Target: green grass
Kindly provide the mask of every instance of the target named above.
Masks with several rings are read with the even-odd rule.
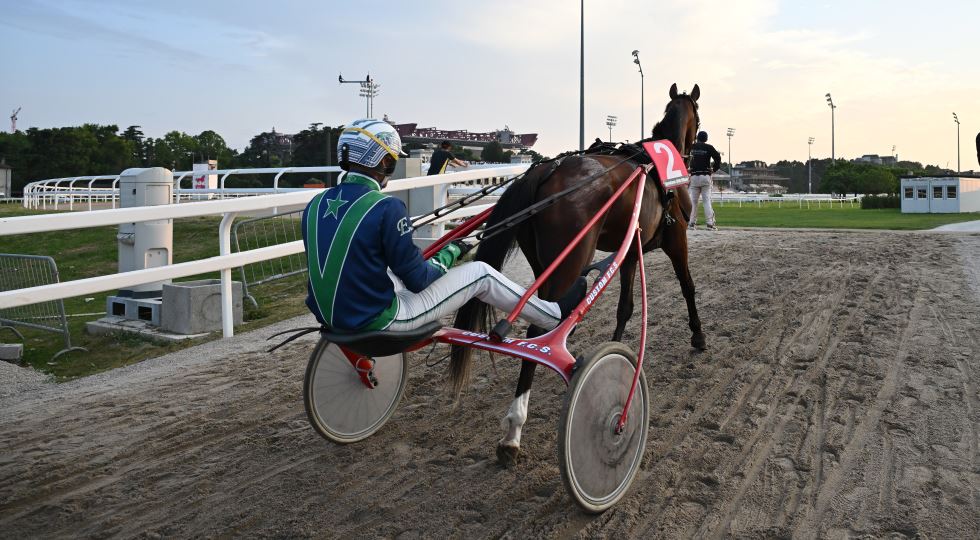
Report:
[[[85,323],[103,317],[107,297],[116,291],[64,300],[73,345],[85,347],[89,352],[69,352],[52,362],[52,357],[64,347],[61,334],[17,327],[25,337],[24,362],[39,370],[55,375],[60,380],[67,380],[134,363],[219,337],[221,333],[213,333],[208,337],[176,344],[158,342],[127,334],[93,336],[85,333]],[[0,252],[52,256],[57,264],[61,281],[68,281],[117,272],[116,226],[0,237]],[[253,308],[249,302],[245,301],[245,323],[235,329],[238,333],[270,324],[307,312],[303,300],[306,292],[304,275],[298,275],[256,287],[249,291],[258,299],[259,308]],[[174,262],[179,263],[218,255],[217,229],[220,217],[204,217],[176,220],[174,224]],[[0,207],[0,217],[42,214],[11,205]],[[15,342],[17,338],[8,330],[2,330],[0,341]],[[216,272],[177,280],[212,279],[220,277]]]
[[[944,214],[902,214],[899,209],[874,209],[862,210],[856,205],[852,208],[846,203],[842,209],[837,203],[832,209],[824,202],[819,208],[813,203],[809,209],[805,205],[800,209],[795,201],[784,201],[780,207],[777,203],[763,203],[761,207],[755,203],[744,203],[739,208],[738,203],[712,204],[716,214],[716,220],[719,227],[833,228],[857,229],[921,230],[934,228],[942,225],[967,221],[980,220],[980,213]],[[703,209],[700,209],[698,223],[704,224]]]

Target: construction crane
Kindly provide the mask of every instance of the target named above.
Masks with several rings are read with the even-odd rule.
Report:
[[[11,121],[11,133],[16,133],[16,126],[17,116],[20,111],[23,107],[19,107],[13,111],[10,117]]]

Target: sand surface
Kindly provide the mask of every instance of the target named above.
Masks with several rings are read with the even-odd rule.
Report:
[[[519,462],[512,469],[497,465],[494,449],[517,380],[517,362],[478,358],[474,382],[460,408],[453,409],[444,387],[445,364],[427,367],[425,354],[412,354],[413,373],[399,411],[380,432],[363,443],[338,447],[319,437],[307,423],[302,402],[302,380],[313,338],[300,340],[270,355],[263,351],[270,328],[58,386],[31,378],[22,386],[0,373],[0,515],[0,537],[397,537],[801,537],[980,538],[980,396],[980,239],[979,235],[744,231],[692,232],[691,261],[710,350],[693,352],[679,288],[663,253],[647,257],[652,313],[646,370],[651,393],[650,436],[641,472],[623,502],[600,516],[583,515],[563,490],[556,458],[556,428],[566,389],[557,376],[539,368]],[[610,338],[618,284],[610,289],[570,342],[580,351]],[[638,316],[627,329],[626,342],[636,346]],[[306,325],[310,319],[279,324],[277,328]]]

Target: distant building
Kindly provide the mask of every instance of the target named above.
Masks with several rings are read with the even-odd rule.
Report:
[[[417,123],[397,124],[385,116],[384,120],[393,125],[404,143],[413,143],[428,147],[434,147],[445,141],[449,141],[455,146],[469,149],[479,156],[484,148],[490,143],[497,142],[506,150],[512,150],[517,151],[527,149],[534,145],[537,139],[537,134],[518,134],[505,125],[504,129],[487,132],[471,132],[465,129],[457,130],[445,130],[434,127],[418,127]]]
[[[12,168],[6,164],[5,159],[0,159],[0,198],[12,197]]]
[[[730,183],[733,190],[749,192],[784,193],[788,191],[789,178],[778,175],[775,171],[764,162],[760,161],[747,161],[735,165]]]
[[[287,163],[291,161],[294,146],[293,139],[294,135],[276,132],[274,126],[267,141],[270,153],[279,156],[281,163]]]
[[[876,154],[867,154],[852,160],[853,163],[868,163],[878,165],[887,165],[892,166],[897,164],[897,157],[888,155],[886,156],[880,156]]]
[[[975,212],[980,211],[980,176],[973,176],[965,174],[954,174],[943,176],[919,177],[901,177],[901,213],[952,213]]]
[[[852,162],[857,163],[869,163],[878,165],[882,164],[882,160],[880,156],[876,154],[867,154],[857,158],[853,159]]]

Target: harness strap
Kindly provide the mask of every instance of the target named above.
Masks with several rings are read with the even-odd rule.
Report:
[[[639,153],[625,157],[613,165],[601,171],[562,191],[545,198],[519,212],[492,226],[486,228],[482,231],[466,237],[468,239],[473,239],[478,243],[510,229],[524,222],[562,198],[582,188],[624,163],[631,160]],[[549,177],[560,166],[559,162],[547,173]]]

